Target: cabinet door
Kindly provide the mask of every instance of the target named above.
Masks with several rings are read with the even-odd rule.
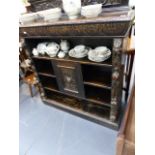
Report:
[[[60,91],[61,91],[67,94],[79,97],[84,98],[84,91],[83,80],[82,75],[81,68],[80,64],[72,62],[60,61],[52,61],[52,62],[56,76],[58,84]]]

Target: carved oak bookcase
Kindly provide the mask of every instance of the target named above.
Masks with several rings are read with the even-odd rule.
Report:
[[[85,19],[81,18],[74,20],[61,19],[61,20],[54,23],[37,22],[33,24],[25,25],[20,25],[20,37],[24,38],[25,44],[25,48],[31,60],[40,84],[41,90],[42,90],[41,97],[44,102],[82,117],[114,129],[118,129],[121,111],[121,104],[123,73],[122,53],[126,48],[126,39],[128,35],[133,18],[126,10],[120,11],[110,14],[105,13],[99,17],[94,19]],[[32,49],[37,46],[38,43],[45,41],[54,41],[59,43],[61,39],[65,39],[69,41],[71,45],[71,48],[79,44],[83,44],[94,48],[97,46],[107,46],[112,52],[111,58],[101,63],[91,62],[88,58],[76,59],[68,56],[61,59],[57,57],[53,58],[46,56],[32,56]]]

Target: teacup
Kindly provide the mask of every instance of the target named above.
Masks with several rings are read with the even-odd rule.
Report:
[[[43,43],[39,43],[37,46],[37,50],[39,54],[44,55],[46,53],[47,49],[47,42],[41,42]]]
[[[85,45],[78,45],[74,47],[75,54],[76,53],[81,53],[85,51],[86,47]]]

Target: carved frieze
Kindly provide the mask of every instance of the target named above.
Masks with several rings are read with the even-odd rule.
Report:
[[[82,0],[82,5],[88,5],[92,4],[101,3],[104,5],[102,6],[107,6],[108,4],[108,6],[112,5],[121,4],[123,0]]]
[[[73,25],[75,24],[69,25],[61,25],[55,26],[57,25],[45,26],[27,27],[21,27],[20,30],[20,35],[24,37],[33,36],[124,36],[128,30],[129,24],[128,22],[121,22],[123,23],[115,22],[109,22],[109,23],[89,24],[79,24]]]

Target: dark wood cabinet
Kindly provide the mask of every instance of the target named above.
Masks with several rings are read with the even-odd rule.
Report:
[[[25,39],[25,49],[31,60],[40,84],[42,93],[41,96],[43,101],[53,106],[67,111],[100,124],[105,125],[116,130],[118,127],[121,114],[121,101],[122,93],[123,71],[122,54],[126,49],[126,42],[133,17],[128,15],[127,11],[118,12],[114,13],[109,16],[102,16],[95,19],[79,19],[71,21],[60,21],[53,23],[37,23],[30,25],[20,26],[20,35]],[[103,62],[99,63],[91,61],[86,57],[81,59],[72,58],[68,56],[61,59],[57,57],[52,58],[48,56],[33,56],[32,49],[36,47],[38,43],[46,41],[52,41],[60,43],[61,39],[69,40],[71,48],[80,44],[84,44],[93,48],[100,46],[107,46],[111,50],[112,54],[110,58]]]

